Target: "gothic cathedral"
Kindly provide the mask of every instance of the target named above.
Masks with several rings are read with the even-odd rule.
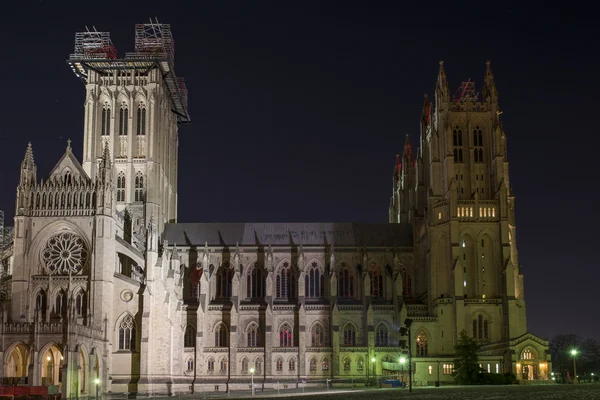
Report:
[[[396,157],[388,223],[177,223],[178,125],[190,122],[185,84],[175,73],[173,42],[169,25],[152,23],[136,25],[135,51],[118,60],[108,32],[78,32],[68,64],[85,85],[84,143],[81,162],[74,155],[70,145],[46,179],[38,179],[32,145],[28,146],[20,171],[10,262],[1,281],[1,382],[57,387],[64,397],[94,396],[97,384],[101,393],[171,394],[179,392],[247,389],[251,378],[261,387],[296,387],[332,378],[367,382],[386,376],[407,380],[408,366],[400,358],[410,351],[415,385],[451,384],[455,346],[462,330],[481,343],[480,364],[490,373],[514,372],[521,380],[547,380],[552,369],[547,341],[527,332],[523,277],[516,246],[515,201],[509,182],[506,142],[493,75],[488,61],[480,95],[471,82],[464,82],[457,94],[451,94],[441,61],[433,102],[425,97],[421,114],[420,146],[414,153],[407,135],[402,155]],[[410,320],[410,340],[399,331]]]

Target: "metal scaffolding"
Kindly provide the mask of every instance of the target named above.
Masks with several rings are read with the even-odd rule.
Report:
[[[174,42],[169,24],[163,24],[151,19],[149,23],[135,25],[135,53],[126,53],[124,58],[117,59],[116,50],[112,43],[108,32],[89,31],[76,33],[75,50],[67,62],[78,77],[87,82],[88,74],[90,70],[103,74],[110,74],[116,71],[136,71],[145,74],[156,67],[160,70],[170,96],[172,110],[176,115],[179,123],[186,123],[191,121],[188,111],[188,99],[187,90],[183,78],[176,77],[174,59]]]
[[[116,49],[111,40],[109,32],[98,32],[94,26],[92,32],[86,27],[86,32],[77,32],[75,36],[75,44],[74,53],[71,57],[75,56],[78,58],[90,58],[113,59],[117,59],[117,54]]]
[[[477,101],[479,94],[475,90],[475,83],[469,78],[467,82],[463,81],[457,90],[454,95],[453,101],[456,102],[473,101],[473,102]]]

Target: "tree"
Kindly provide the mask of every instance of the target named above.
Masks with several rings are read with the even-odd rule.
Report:
[[[584,339],[574,334],[562,334],[553,338],[550,344],[550,350],[553,366],[553,370],[556,376],[558,382],[567,382],[567,372],[572,379],[573,369],[573,359],[570,352],[574,349],[578,352],[576,360],[577,364],[577,371],[581,381],[587,381],[591,380],[591,372],[597,371],[600,366],[600,352],[597,343],[592,339]]]
[[[470,385],[479,383],[479,374],[481,370],[478,359],[479,344],[472,338],[468,336],[466,330],[460,331],[460,337],[457,345],[455,348],[457,358],[454,362],[455,369],[454,376],[457,384],[466,385]]]

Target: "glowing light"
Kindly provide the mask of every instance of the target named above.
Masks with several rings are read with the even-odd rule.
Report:
[[[406,360],[406,358],[404,357],[400,357],[400,360],[399,360],[401,364],[405,364]]]
[[[572,356],[576,356],[578,353],[578,352],[576,349],[572,349],[570,353],[571,353]]]
[[[49,354],[47,357],[48,362],[49,361],[51,360],[51,356]]]
[[[98,378],[96,378],[94,382],[95,382],[96,385],[99,385],[100,383],[100,379]]]
[[[254,368],[250,368],[249,372],[252,374],[254,374],[255,370]]]
[[[374,363],[376,360],[376,358],[374,357],[370,360]]]

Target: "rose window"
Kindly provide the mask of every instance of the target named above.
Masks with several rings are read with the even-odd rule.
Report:
[[[72,233],[64,232],[54,236],[49,239],[43,252],[42,257],[45,263],[47,271],[51,274],[75,274],[81,271],[87,260],[88,253],[82,238]]]

